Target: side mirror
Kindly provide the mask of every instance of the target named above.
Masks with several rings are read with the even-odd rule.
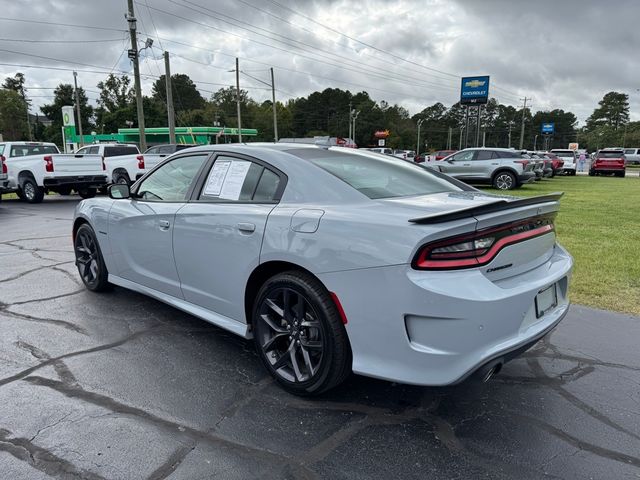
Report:
[[[108,194],[111,199],[125,199],[130,198],[131,194],[129,185],[125,184],[113,184],[108,187]]]

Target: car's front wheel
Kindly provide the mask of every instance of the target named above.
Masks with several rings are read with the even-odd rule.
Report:
[[[79,196],[84,199],[87,199],[95,197],[97,192],[97,189],[93,188],[86,188],[88,189],[83,189],[78,191]]]
[[[494,177],[493,184],[494,188],[502,190],[509,190],[514,189],[517,185],[515,175],[509,172],[500,172]]]
[[[325,287],[315,277],[303,272],[291,271],[276,275],[267,281],[258,292],[253,313],[253,335],[258,353],[270,374],[290,393],[306,396],[317,395],[338,385],[348,376],[351,370],[351,352],[346,332],[336,305]]]
[[[110,286],[108,282],[108,272],[94,231],[90,225],[85,223],[78,228],[75,235],[74,248],[77,268],[81,278],[87,289],[97,292],[108,290]]]
[[[22,180],[21,184],[21,188],[23,199],[29,203],[40,203],[43,201],[45,193],[44,188],[37,185],[34,179],[30,177],[27,177]]]

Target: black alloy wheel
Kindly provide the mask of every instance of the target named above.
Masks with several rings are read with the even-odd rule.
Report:
[[[345,330],[340,316],[332,299],[324,287],[313,276],[300,272],[288,272],[274,277],[267,281],[260,290],[254,311],[253,323],[254,329],[254,340],[258,351],[265,365],[274,378],[289,392],[300,395],[311,395],[318,394],[331,388],[342,382],[350,372],[351,362],[351,355]]]
[[[98,292],[106,290],[109,286],[107,279],[108,273],[93,229],[87,224],[82,224],[76,232],[74,246],[76,261],[76,265],[81,278],[87,289]]]

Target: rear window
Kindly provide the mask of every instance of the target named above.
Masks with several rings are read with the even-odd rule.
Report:
[[[621,151],[602,151],[597,154],[598,158],[620,158],[624,156],[623,152]]]
[[[105,152],[104,157],[111,157],[125,155],[136,155],[139,153],[137,147],[133,146],[105,146]]]
[[[629,154],[631,155],[635,154],[635,149],[628,149],[624,151],[625,154]],[[0,149],[0,154],[2,153]]]
[[[560,157],[575,157],[575,152],[572,150],[555,150],[551,152]]]
[[[57,147],[48,145],[12,145],[11,150],[10,157],[19,157],[32,155],[47,154],[55,154],[59,153]]]
[[[333,151],[310,149],[288,150],[288,153],[310,161],[317,166],[330,173],[371,199],[375,199],[399,197],[457,191],[462,190],[445,179],[439,178],[428,170],[413,163],[399,159],[372,154],[368,155],[348,154]]]

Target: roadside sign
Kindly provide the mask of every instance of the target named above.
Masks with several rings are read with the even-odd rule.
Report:
[[[134,49],[128,49],[128,58],[132,60],[134,60],[137,56],[137,51]]]
[[[378,146],[380,147],[384,147],[385,145],[385,139],[383,138],[379,139],[378,140]]]
[[[63,124],[64,127],[71,126],[75,126],[74,111],[73,106],[63,106],[61,110],[62,110],[62,114]]]
[[[577,151],[579,148],[579,144],[577,143],[569,143],[568,148],[571,150]]]
[[[541,133],[546,134],[553,134],[555,130],[555,123],[551,122],[546,122],[548,123],[542,123],[541,126]]]
[[[381,139],[387,138],[390,134],[389,130],[387,129],[385,130],[381,130],[375,131],[374,136],[377,138],[383,138]]]
[[[474,77],[463,77],[461,84],[461,92],[460,103],[464,105],[474,104],[473,105],[487,104],[489,93],[489,88],[490,76],[476,76]]]

